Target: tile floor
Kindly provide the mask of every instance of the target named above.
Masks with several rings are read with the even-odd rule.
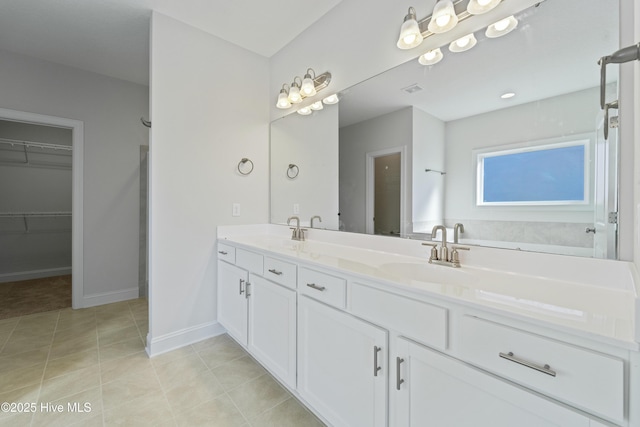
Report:
[[[236,343],[225,334],[149,359],[144,350],[144,341],[148,327],[147,300],[139,299],[80,310],[66,309],[0,320],[0,403],[11,402],[10,411],[0,410],[0,426],[109,426],[113,425],[150,426],[179,426],[313,427],[324,425],[280,385]],[[35,411],[16,413],[26,408]]]

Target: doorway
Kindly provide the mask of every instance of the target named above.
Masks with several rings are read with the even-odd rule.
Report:
[[[9,150],[9,161],[15,160],[25,163],[32,162],[35,167],[48,167],[67,168],[71,170],[71,182],[70,211],[64,210],[56,210],[44,212],[52,215],[45,217],[38,216],[39,212],[35,205],[24,204],[24,211],[18,212],[5,212],[3,207],[0,211],[7,214],[16,213],[21,214],[22,228],[20,232],[24,233],[30,231],[30,224],[34,231],[37,226],[35,222],[36,216],[40,221],[47,220],[61,222],[67,221],[66,227],[71,233],[71,274],[73,278],[71,288],[72,308],[82,308],[83,288],[83,243],[82,239],[83,231],[83,181],[83,122],[75,120],[5,109],[0,109],[0,120],[27,126],[45,126],[57,129],[70,135],[70,147],[55,147],[62,144],[42,145],[23,143],[16,143]],[[16,193],[16,182],[5,182],[2,190]],[[66,150],[71,152],[70,160],[61,153]],[[11,280],[8,275],[5,281]],[[11,147],[11,143],[3,145]],[[32,218],[27,214],[35,214]],[[22,160],[17,160],[20,155]]]
[[[367,153],[367,175],[366,179],[367,185],[366,232],[370,234],[393,236],[400,236],[404,229],[404,157],[404,146]]]

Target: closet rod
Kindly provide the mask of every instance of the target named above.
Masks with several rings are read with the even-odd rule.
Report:
[[[5,213],[0,212],[0,217],[6,218],[11,217],[61,217],[72,216],[72,212],[66,212],[61,212],[3,212]]]
[[[47,149],[59,150],[72,151],[73,147],[72,146],[56,144],[38,142],[30,141],[26,141],[16,140],[4,138],[0,138],[0,143],[8,144],[13,146],[16,145],[27,147],[33,147]]]

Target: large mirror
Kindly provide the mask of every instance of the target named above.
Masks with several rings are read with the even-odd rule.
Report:
[[[609,128],[608,139],[603,138],[604,115],[599,107],[600,77],[598,59],[619,49],[619,14],[616,0],[548,0],[515,15],[519,23],[515,30],[500,38],[487,38],[483,30],[475,33],[477,44],[468,51],[453,54],[446,45],[441,47],[444,57],[438,64],[423,66],[415,59],[341,92],[339,103],[305,117],[294,113],[271,123],[271,222],[284,224],[289,216],[298,215],[306,226],[318,214],[314,227],[413,238],[430,238],[433,225],[465,225],[459,236],[460,243],[604,258],[616,258],[616,224],[609,212],[616,212],[617,130]],[[609,69],[606,90],[608,102],[617,100],[617,74]]]

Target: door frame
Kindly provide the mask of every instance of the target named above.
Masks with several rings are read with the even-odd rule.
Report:
[[[400,174],[400,232],[403,236],[406,232],[405,228],[406,226],[405,220],[406,188],[406,146],[399,146],[366,153],[366,183],[365,206],[365,229],[367,234],[374,234],[375,227],[374,224],[375,200],[375,160],[376,158],[392,154],[400,154],[400,165],[401,169]]]
[[[72,309],[83,308],[83,298],[84,294],[83,277],[84,268],[83,259],[83,169],[84,147],[84,122],[82,121],[58,117],[0,108],[0,119],[4,120],[71,129],[72,133],[72,251]]]

